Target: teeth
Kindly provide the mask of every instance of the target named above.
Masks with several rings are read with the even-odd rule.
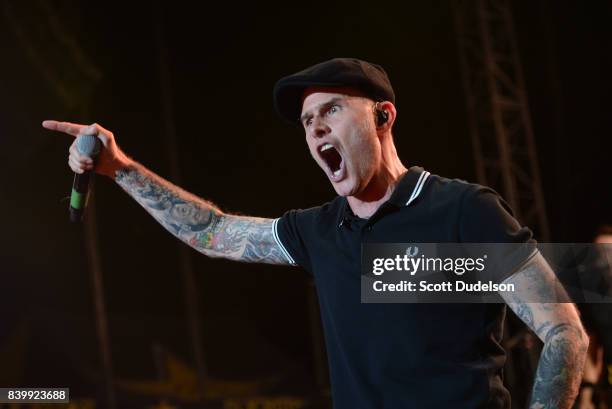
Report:
[[[333,146],[329,143],[327,143],[321,147],[320,151],[322,152],[327,150],[331,148],[333,148]]]
[[[340,174],[341,170],[342,169],[340,169],[336,170],[333,174],[334,176],[338,176]]]

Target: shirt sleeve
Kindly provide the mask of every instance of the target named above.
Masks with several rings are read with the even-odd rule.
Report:
[[[485,272],[486,278],[497,282],[501,282],[516,272],[520,266],[536,254],[537,248],[532,232],[528,227],[523,226],[516,220],[510,207],[494,190],[485,187],[479,186],[467,192],[463,199],[460,215],[459,228],[460,241],[464,243],[482,243],[482,246],[473,246],[474,250],[479,247],[488,254],[490,263]]]
[[[281,217],[275,220],[273,224],[273,232],[275,240],[285,255],[292,264],[301,266],[312,273],[311,262],[307,247],[307,241],[306,237],[308,234],[307,226],[312,225],[308,221],[310,214],[309,210],[291,210],[287,212]]]

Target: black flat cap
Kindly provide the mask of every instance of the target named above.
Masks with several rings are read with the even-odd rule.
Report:
[[[335,58],[310,67],[281,79],[275,84],[273,94],[274,106],[278,114],[284,119],[294,124],[299,122],[302,106],[302,97],[306,88],[315,86],[330,87],[351,87],[360,91],[367,97],[375,101],[390,101],[395,103],[395,95],[387,74],[381,66],[353,58]]]

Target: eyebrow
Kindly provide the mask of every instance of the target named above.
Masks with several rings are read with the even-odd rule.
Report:
[[[323,109],[327,108],[340,102],[345,99],[341,97],[333,97],[333,98],[325,102],[320,104],[315,107],[314,111],[320,111]],[[307,112],[300,116],[300,123],[302,123],[307,119],[311,118],[313,116],[311,112]]]

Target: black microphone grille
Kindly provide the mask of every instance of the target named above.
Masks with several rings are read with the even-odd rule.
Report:
[[[77,138],[76,143],[76,147],[79,152],[84,155],[91,157],[95,157],[99,154],[101,146],[101,142],[96,136],[92,135],[82,135]]]

